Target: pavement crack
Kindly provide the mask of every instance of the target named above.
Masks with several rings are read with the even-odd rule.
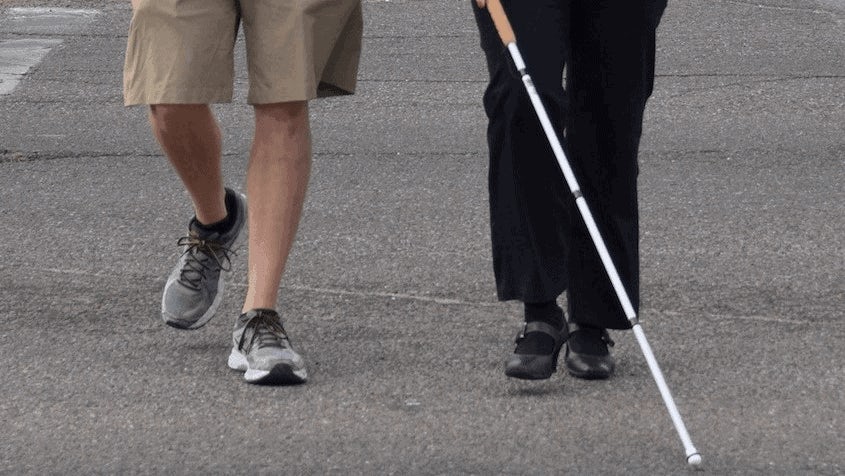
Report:
[[[791,13],[795,12],[804,13],[829,15],[838,19],[841,15],[841,13],[837,11],[818,8],[806,8],[777,5],[767,5],[752,1],[742,0],[716,0],[721,3],[728,4],[743,5],[761,9],[787,12]]]
[[[384,298],[394,300],[416,301],[446,305],[474,306],[491,307],[499,306],[499,303],[464,300],[451,298],[396,292],[360,291],[348,289],[308,286],[304,285],[282,285],[280,289],[285,289],[319,294],[342,295],[364,298]],[[234,286],[246,289],[247,283],[235,283]]]
[[[688,89],[678,93],[669,95],[668,98],[674,99],[697,93],[708,92],[739,86],[746,86],[754,84],[779,83],[784,83],[793,81],[808,80],[835,79],[844,79],[845,75],[839,75],[833,74],[829,75],[823,74],[815,75],[802,75],[780,76],[756,76],[760,79],[730,82],[722,84]],[[673,76],[668,75],[664,77],[691,77],[689,76]],[[736,77],[734,76],[712,76],[715,77]],[[755,77],[753,76],[746,76],[749,78]]]
[[[60,38],[64,39],[81,38],[108,39],[124,39],[128,38],[127,35],[120,35],[100,33],[76,33],[70,32],[64,33],[28,32],[12,32],[2,32],[6,35],[10,36],[4,40],[26,38],[41,39]]]
[[[403,78],[391,79],[378,78],[380,79],[368,78],[359,78],[357,83],[405,83],[414,84],[441,83],[458,84],[462,83],[481,84],[485,84],[489,81],[485,79],[472,80],[474,79],[407,79]]]
[[[153,154],[139,154],[135,152],[112,153],[92,152],[29,152],[6,150],[0,149],[0,164],[15,163],[25,163],[42,162],[65,159],[115,158],[139,157],[156,157],[159,155]]]
[[[81,99],[73,100],[68,100],[61,98],[57,98],[55,99],[26,99],[4,100],[0,100],[0,103],[20,105],[40,105],[63,104],[74,104],[87,106],[96,105],[123,105],[123,100],[119,99],[94,101]]]

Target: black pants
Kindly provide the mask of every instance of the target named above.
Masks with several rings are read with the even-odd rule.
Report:
[[[645,104],[653,89],[656,30],[667,0],[502,0],[528,70],[557,129],[564,132],[564,148],[635,309],[639,308],[639,276],[637,178],[638,170],[637,158]],[[484,96],[484,107],[489,118],[488,137],[490,156],[489,181],[491,231],[495,277],[499,299],[538,302],[551,300],[568,290],[568,310],[571,321],[600,327],[622,329],[630,327],[611,285],[522,84],[487,12],[479,9],[473,4],[491,79]]]

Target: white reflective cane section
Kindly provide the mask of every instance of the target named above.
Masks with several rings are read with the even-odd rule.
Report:
[[[688,465],[697,466],[701,463],[701,457],[693,444],[675,403],[661,370],[654,356],[651,348],[640,325],[636,323],[632,329],[640,346],[672,420],[684,447]]]
[[[516,67],[519,72],[525,74],[526,66],[519,50],[516,44],[512,42],[507,45],[507,47],[514,61]]]
[[[620,277],[598,229],[593,217],[583,196],[579,196],[576,200],[576,204],[581,213],[590,234],[614,289],[626,315],[632,324],[637,324],[638,319],[628,295],[621,281]]]

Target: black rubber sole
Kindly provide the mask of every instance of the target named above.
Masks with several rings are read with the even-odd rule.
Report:
[[[256,380],[247,380],[248,383],[259,385],[277,386],[282,385],[299,385],[305,383],[307,379],[295,374],[294,370],[291,366],[284,364],[280,364],[273,367],[268,374]]]

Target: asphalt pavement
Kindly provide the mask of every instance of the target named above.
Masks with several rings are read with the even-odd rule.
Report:
[[[169,329],[159,320],[160,294],[191,211],[186,195],[150,134],[144,109],[122,107],[121,72],[130,9],[128,1],[0,0],[0,369],[0,474],[686,474],[683,450],[632,333],[614,332],[618,371],[609,381],[580,381],[561,371],[545,382],[513,381],[502,372],[521,318],[519,304],[496,301],[489,248],[485,119],[481,103],[486,73],[468,0],[364,0],[366,28],[358,95],[313,102],[314,167],[302,224],[282,286],[279,306],[292,337],[309,363],[310,383],[295,387],[251,387],[226,367],[231,327],[245,291],[245,252],[235,259],[223,306],[213,322],[195,333]],[[841,318],[845,295],[845,166],[845,3],[841,0],[671,0],[659,31],[657,76],[641,146],[642,323],[709,474],[845,475],[845,327]],[[235,103],[214,107],[223,127],[226,183],[241,190],[253,125],[245,97],[243,46],[240,42]]]

